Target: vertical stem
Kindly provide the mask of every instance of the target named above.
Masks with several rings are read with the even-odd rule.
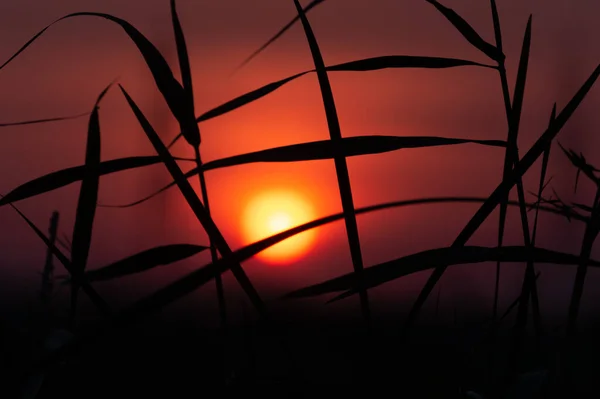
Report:
[[[221,338],[219,341],[223,354],[223,362],[222,369],[224,373],[227,373],[227,365],[226,367],[227,358],[226,353],[227,349],[227,316],[226,307],[223,284],[221,275],[217,274],[215,277],[219,315],[221,334]],[[210,216],[210,208],[205,176],[202,167],[202,162],[199,148],[199,147],[194,147],[197,166],[202,199],[207,212]],[[215,246],[209,236],[209,242],[211,258],[211,261],[214,265],[218,260],[218,254]]]
[[[56,245],[59,214],[56,210],[51,215],[49,227],[49,240],[50,244],[47,249],[45,263],[42,276],[41,299],[44,305],[48,305],[51,299],[53,293],[54,277],[53,275],[54,271],[52,247]]]
[[[226,330],[227,326],[227,316],[226,307],[223,284],[221,275],[217,274],[215,278],[217,293],[220,321],[220,325],[223,330]],[[198,173],[202,199],[203,202],[208,214],[210,214],[210,208],[205,176],[202,167],[202,162],[199,148],[195,148],[195,154],[196,162],[199,173]],[[215,246],[209,236],[211,259],[211,261],[214,265],[218,260],[218,254]]]

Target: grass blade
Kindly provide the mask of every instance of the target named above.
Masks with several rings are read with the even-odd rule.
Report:
[[[85,165],[85,173],[82,180],[76,212],[72,240],[71,260],[73,269],[77,271],[77,276],[83,274],[86,268],[91,244],[93,226],[98,196],[100,176],[98,170],[101,159],[101,137],[99,119],[99,104],[112,85],[112,83],[101,92],[97,99],[89,121],[86,150]],[[71,304],[70,323],[72,326],[75,320],[76,305],[78,296],[79,278],[76,278],[71,290]]]
[[[194,135],[198,135],[200,143],[201,139],[199,128],[194,119],[195,117],[194,97],[191,70],[184,34],[176,10],[175,0],[171,0],[170,4],[179,62],[184,90],[187,98],[186,104],[189,111],[187,115],[186,121],[189,121],[189,128],[195,130]],[[222,329],[224,329],[226,324],[226,313],[225,300],[221,276],[217,276],[216,283],[217,295]],[[207,189],[203,171],[199,172],[199,182],[202,196],[202,200],[206,208],[206,212],[210,215],[210,208]],[[198,145],[194,146],[197,168],[201,170],[202,162],[200,154],[199,142]],[[210,246],[211,259],[214,263],[218,258],[217,251],[211,239]],[[187,141],[192,145],[194,144],[188,139]],[[185,131],[181,134],[185,137]]]
[[[350,181],[347,164],[341,148],[342,137],[333,94],[319,47],[309,22],[298,0],[293,0],[300,18],[311,53],[318,79],[331,140],[333,144],[335,153],[334,160],[338,184],[345,220],[345,224],[354,270],[359,275],[363,269],[363,262]],[[371,317],[367,291],[359,288],[361,309],[364,320],[369,325]]]
[[[228,257],[221,258],[216,262],[194,271],[183,277],[156,293],[140,301],[136,306],[136,311],[130,311],[137,316],[142,313],[154,311],[173,302],[194,291],[224,272],[228,271],[232,264],[238,264],[283,241],[300,233],[344,219],[344,212],[325,217],[300,225],[236,250]],[[425,198],[384,203],[356,209],[356,214],[365,214],[381,210],[427,204],[452,203],[481,203],[487,199],[472,197],[441,197],[439,198]],[[551,207],[541,206],[540,210],[561,215],[561,211]],[[577,216],[574,220],[584,221],[588,219]],[[510,204],[518,207],[518,202],[514,201]],[[528,204],[533,209],[537,204]]]
[[[515,166],[509,177],[503,180],[469,221],[454,242],[453,246],[459,247],[464,245],[487,218],[515,184],[551,144],[552,141],[577,109],[600,75],[600,65],[598,65],[589,77],[557,117],[554,122],[541,136],[519,162]],[[434,270],[418,297],[410,312],[405,325],[407,331],[415,321],[421,308],[446,269],[443,265]]]
[[[24,214],[13,204],[9,204],[19,215],[33,231],[44,243],[52,252],[70,274],[72,276],[77,275],[77,271],[73,269],[71,262],[66,255],[62,253],[42,231]],[[109,306],[93,288],[90,284],[85,281],[83,281],[80,288],[87,294],[90,299],[98,308],[104,316],[110,316],[112,312]]]
[[[54,265],[53,260],[54,256],[51,248],[54,247],[57,240],[57,235],[59,216],[59,211],[53,211],[50,219],[49,230],[48,228],[50,246],[48,246],[42,274],[42,280],[40,292],[40,298],[43,304],[47,306],[50,302],[54,291]]]
[[[441,69],[458,67],[463,66],[478,66],[487,68],[496,69],[495,66],[489,65],[467,60],[451,58],[422,56],[393,55],[389,56],[382,56],[358,60],[344,63],[326,67],[327,72],[361,72],[372,71],[391,68],[408,68],[431,69]]]
[[[482,52],[491,59],[499,62],[505,58],[504,54],[493,45],[484,40],[464,19],[453,10],[442,5],[437,0],[425,0],[434,6],[435,6],[438,11],[443,14],[446,19],[462,34],[464,38],[476,48]]]
[[[5,63],[0,66],[0,70],[7,65],[28,47],[49,28],[53,25],[63,20],[76,17],[85,16],[92,16],[102,18],[118,24],[127,34],[134,43],[142,55],[152,74],[157,87],[163,96],[169,108],[179,123],[182,132],[185,132],[186,138],[191,145],[199,145],[199,136],[195,136],[196,130],[193,128],[188,116],[189,112],[189,102],[187,102],[185,91],[181,85],[175,78],[168,64],[164,58],[153,44],[131,24],[124,20],[108,14],[91,12],[77,12],[62,17],[54,21],[39,32],[23,46],[11,57]]]
[[[496,67],[471,61],[459,59],[436,57],[396,55],[362,59],[326,67],[326,71],[337,72],[363,72],[379,70],[389,68],[434,68],[438,69],[465,66],[478,66],[492,68]],[[242,95],[200,115],[196,118],[196,122],[200,123],[225,114],[259,99],[273,92],[288,83],[307,74],[312,73],[317,71],[313,70],[305,71],[263,86],[248,93]],[[182,136],[180,132],[170,143],[167,148],[171,148]]]
[[[170,245],[158,246],[138,253],[103,267],[85,272],[83,278],[89,282],[106,281],[131,275],[136,274],[162,266],[168,265],[188,258],[208,249],[209,247],[190,244],[172,244]],[[71,280],[67,278],[64,283],[70,284]]]
[[[257,100],[273,92],[287,83],[311,72],[312,71],[307,71],[290,76],[287,78],[274,82],[268,84],[252,91],[244,94],[217,107],[204,113],[196,118],[196,122],[202,122],[225,114],[241,107]],[[182,136],[181,132],[169,143],[168,148],[171,148]]]
[[[82,165],[53,172],[27,182],[19,186],[0,199],[0,206],[2,206],[18,201],[36,196],[68,185],[75,182],[83,180],[86,172],[86,166]],[[99,164],[98,171],[100,176],[157,164],[163,162],[159,156],[136,156],[104,161]],[[194,161],[193,159],[181,158],[176,158],[177,160],[188,161]]]
[[[280,37],[300,19],[300,17],[296,16],[264,44],[261,46],[242,62],[234,71],[234,73],[248,64],[251,60],[257,56]],[[313,0],[303,9],[304,13],[307,13],[313,8],[326,0]]]
[[[83,116],[87,116],[91,113],[88,112],[75,115],[63,117],[48,118],[42,119],[23,121],[4,123],[0,123],[0,127],[8,127],[26,125],[53,122],[77,119]]]
[[[209,237],[223,257],[231,255],[232,251],[212,219],[204,207],[191,186],[185,178],[181,170],[146,118],[130,96],[121,85],[120,87],[134,113],[146,134],[165,165],[177,183],[180,190],[191,208],[206,231]],[[232,271],[235,277],[249,298],[253,305],[262,316],[266,315],[266,309],[262,300],[240,265],[237,264],[232,267]]]
[[[181,104],[182,112],[179,116],[174,113],[178,120],[182,129],[182,135],[190,145],[196,148],[200,145],[201,139],[200,133],[198,125],[194,122],[195,110],[191,68],[187,51],[185,37],[177,14],[175,0],[170,0],[170,5],[178,58],[183,85],[183,100]]]
[[[584,284],[588,266],[594,242],[600,232],[600,209],[598,205],[600,198],[600,187],[598,187],[594,203],[594,207],[589,221],[586,225],[586,228],[582,242],[580,253],[581,260],[578,266],[570,302],[566,332],[568,339],[573,339],[576,332],[576,324],[581,300],[583,293]]]
[[[309,297],[347,290],[356,295],[357,291],[354,287],[358,278],[364,279],[364,287],[369,289],[400,278],[419,272],[436,268],[442,265],[448,266],[495,261],[521,263],[530,260],[541,263],[568,265],[577,265],[580,261],[580,256],[542,248],[528,248],[524,246],[491,247],[475,246],[451,247],[453,246],[427,250],[373,266],[365,269],[361,278],[354,272],[313,285],[296,290],[285,295],[284,298],[296,298]],[[592,261],[590,265],[600,268],[600,261]]]
[[[503,179],[510,174],[513,166],[518,160],[518,151],[517,140],[518,136],[527,76],[531,39],[532,15],[529,16],[524,36],[511,108],[508,119],[509,129],[503,175]],[[515,328],[514,343],[509,362],[509,375],[516,376],[516,363],[520,352],[522,339],[527,323],[528,301],[531,294],[533,304],[534,322],[536,333],[539,339],[542,333],[541,316],[535,278],[534,262],[528,261],[522,287],[522,295],[525,300],[519,302],[518,313]],[[519,201],[521,203],[520,210],[522,229],[525,246],[532,246],[527,215],[522,179],[518,178],[516,182]],[[507,207],[501,203],[501,213],[499,242],[501,242],[505,220]],[[502,202],[507,202],[508,194]]]
[[[420,148],[464,144],[478,144],[496,147],[506,147],[506,142],[499,140],[475,140],[437,137],[377,136],[358,136],[342,138],[338,144],[334,144],[331,140],[316,141],[273,148],[229,157],[205,163],[202,169],[205,171],[251,163],[264,162],[293,162],[334,159],[336,155],[336,147],[343,157],[348,157],[377,154],[404,149]]]
[[[187,101],[193,105],[193,90],[191,69],[185,38],[179,19],[176,9],[176,5],[175,0],[170,0],[171,13],[178,58],[184,91],[187,93]]]

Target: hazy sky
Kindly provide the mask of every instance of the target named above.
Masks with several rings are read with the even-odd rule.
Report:
[[[0,123],[88,112],[100,91],[117,76],[167,142],[177,133],[177,127],[159,94],[139,52],[117,25],[97,18],[81,17],[56,24],[15,61],[0,72]],[[506,127],[499,80],[495,71],[470,67],[441,70],[389,70],[365,73],[330,74],[343,135],[421,135],[486,139],[506,139]],[[233,69],[296,14],[292,0],[234,0],[204,1],[178,0],[178,9],[191,54],[197,114],[265,84],[313,67],[301,25],[292,28],[278,42],[232,77]],[[597,65],[599,51],[592,38],[600,35],[596,19],[600,6],[596,0],[497,0],[504,33],[511,91],[527,18],[533,12],[532,50],[519,146],[522,155],[546,127],[553,102],[561,109]],[[308,14],[327,64],[383,55],[420,55],[453,57],[488,62],[425,0],[329,0]],[[502,149],[467,145],[414,150],[348,159],[356,206],[430,196],[487,196],[500,180],[504,153]],[[275,146],[329,138],[316,77],[310,74],[287,85],[271,95],[244,108],[202,124],[204,161]],[[341,210],[333,162],[320,161],[294,164],[252,164],[209,172],[208,182],[214,219],[234,249],[242,245],[239,226],[245,200],[269,188],[293,188],[308,199],[321,217]],[[66,0],[59,2],[20,0],[0,3],[0,61],[4,61],[46,24],[72,11],[102,11],[126,19],[149,37],[177,71],[168,0]],[[99,209],[89,267],[96,267],[164,242],[206,242],[195,218],[175,189],[133,209]],[[449,245],[477,208],[467,204],[403,208],[358,218],[366,266],[429,248]],[[87,119],[2,129],[0,192],[5,193],[30,179],[83,162]],[[304,259],[286,267],[267,266],[257,259],[246,263],[248,274],[269,297],[352,270],[342,221],[322,229],[312,252]],[[2,279],[11,282],[9,289],[35,291],[45,253],[44,246],[8,206],[1,210]],[[118,90],[111,91],[101,105],[102,159],[154,153]],[[114,204],[137,200],[170,180],[162,164],[142,170],[102,178],[100,202]],[[599,144],[594,134],[600,121],[596,118],[600,89],[595,87],[558,139],[599,164],[589,149]],[[61,211],[60,230],[70,237],[79,185],[73,185],[17,205],[44,229],[52,209]],[[457,267],[444,277],[444,294],[450,298],[459,292],[490,299],[494,265]],[[556,216],[544,216],[540,223],[539,245],[577,253],[583,225],[564,222]],[[200,256],[189,262],[99,288],[115,286],[137,298],[209,260]],[[446,0],[442,3],[462,14],[490,43],[493,39],[489,1]],[[548,267],[540,281],[544,307],[561,301],[570,293],[574,269]],[[571,198],[574,171],[557,148],[551,161],[552,186],[567,199]],[[371,292],[376,305],[392,291],[411,303],[429,274],[421,274]],[[502,285],[504,302],[510,302],[520,284],[521,266],[508,266]],[[492,215],[471,242],[494,246],[498,215]],[[507,243],[522,244],[517,212],[510,212]],[[525,180],[527,190],[536,190],[540,170],[537,163]],[[590,202],[591,186],[583,183],[580,200]],[[226,290],[238,292],[237,284],[227,277]],[[183,144],[173,150],[178,155],[191,155]],[[212,284],[197,295],[212,294]],[[593,296],[588,288],[584,301],[588,304]]]

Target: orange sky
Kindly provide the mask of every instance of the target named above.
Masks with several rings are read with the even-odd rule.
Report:
[[[137,50],[118,26],[96,18],[87,17],[60,22],[0,73],[0,122],[88,112],[102,89],[117,76],[167,142],[177,133],[176,126]],[[486,139],[505,139],[506,129],[498,76],[494,71],[467,67],[442,70],[390,70],[365,73],[330,74],[343,135],[425,135]],[[299,24],[232,78],[228,76],[238,64],[296,14],[292,1],[277,0],[200,2],[179,0],[178,9],[189,47],[195,86],[197,114],[267,83],[313,67],[309,51]],[[598,1],[503,0],[499,2],[511,88],[528,13],[534,13],[532,49],[522,124],[520,147],[523,154],[544,129],[554,100],[560,109],[596,66],[598,50],[592,40],[575,40],[599,36],[600,28],[593,18],[600,10]],[[486,62],[426,1],[372,1],[330,0],[308,14],[327,64],[383,55],[420,55],[454,57]],[[348,159],[356,206],[428,196],[459,195],[487,196],[500,180],[504,152],[500,149],[467,145],[414,150]],[[329,138],[316,77],[309,74],[245,108],[201,124],[203,161],[276,146]],[[244,200],[263,189],[292,187],[311,200],[318,217],[341,211],[333,161],[290,164],[252,164],[209,172],[207,176],[214,219],[234,249],[243,244],[240,223]],[[164,242],[205,242],[197,222],[176,189],[131,210],[99,209],[89,267],[96,267]],[[128,20],[149,38],[177,71],[168,1],[67,0],[55,3],[22,0],[0,4],[0,60],[5,60],[43,26],[65,14],[77,11],[107,12]],[[366,266],[421,250],[450,244],[476,208],[472,205],[426,205],[358,217]],[[1,194],[38,175],[83,163],[87,119],[59,123],[3,129],[0,151]],[[259,260],[249,261],[247,270],[257,287],[269,297],[352,270],[342,221],[322,229],[311,255],[285,268],[268,268]],[[1,210],[2,278],[14,282],[11,289],[35,291],[45,247],[7,206]],[[102,159],[154,153],[118,90],[109,92],[101,106]],[[137,200],[170,180],[162,164],[145,169],[102,178],[100,202],[113,204]],[[70,236],[79,185],[73,185],[17,205],[40,226],[45,226],[52,210],[61,211],[60,230]],[[561,143],[582,151],[599,144],[593,133],[600,122],[595,116],[600,94],[596,87],[559,136]],[[459,292],[489,298],[494,267],[459,267],[444,276],[444,291],[449,297]],[[582,227],[549,215],[542,219],[540,245],[577,253]],[[208,255],[172,268],[154,272],[144,279],[129,278],[112,285],[138,294],[147,293],[208,260]],[[442,3],[459,11],[489,42],[493,40],[488,1],[447,0]],[[572,289],[559,282],[574,278],[571,269],[549,267],[540,284],[547,306]],[[574,171],[556,150],[549,169],[555,189],[569,199]],[[372,291],[375,304],[391,292],[407,292],[410,304],[427,276],[421,275]],[[495,213],[472,240],[473,244],[494,245],[497,226]],[[508,243],[522,244],[516,212],[509,216]],[[511,301],[519,285],[507,280],[503,284],[504,300]],[[539,178],[537,164],[524,182],[533,191]],[[174,154],[190,155],[185,145],[175,146]],[[238,286],[227,277],[226,290],[237,292]],[[521,278],[521,268],[509,266],[515,278]],[[210,296],[213,285],[202,290]],[[581,192],[589,196],[589,184]]]

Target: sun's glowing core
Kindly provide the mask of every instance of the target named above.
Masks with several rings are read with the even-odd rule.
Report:
[[[252,198],[248,203],[244,212],[243,221],[244,240],[249,244],[260,240],[308,222],[314,219],[314,212],[309,203],[298,194],[291,191],[280,190],[264,192]],[[256,255],[261,259],[270,263],[286,263],[297,259],[305,253],[313,242],[315,237],[315,231],[309,230],[281,242]]]

